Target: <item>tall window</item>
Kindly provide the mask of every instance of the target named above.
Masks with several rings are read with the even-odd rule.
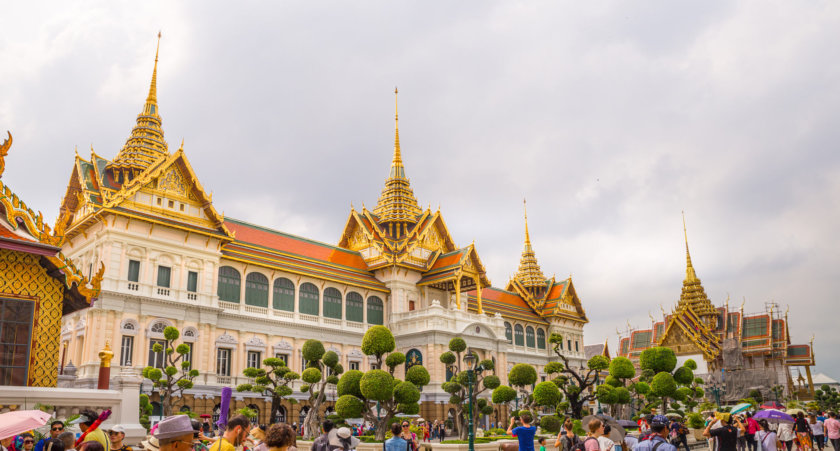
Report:
[[[183,360],[182,358],[181,362],[190,362],[191,367],[192,365],[192,361],[193,345],[195,344],[191,343],[187,342],[188,343],[183,343],[190,349],[187,353],[183,355]]]
[[[524,330],[522,326],[520,325],[516,325],[514,329],[515,343],[515,345],[519,346],[523,346],[524,344]]]
[[[274,281],[273,288],[273,308],[277,310],[294,311],[294,305],[295,287],[293,282],[286,278],[279,278]]]
[[[120,366],[132,366],[133,357],[133,353],[134,337],[126,335],[127,336],[122,336],[121,345]]]
[[[164,358],[166,341],[164,340],[151,339],[150,342],[149,351],[148,366],[161,369],[164,368]],[[154,352],[154,344],[159,344],[165,348],[158,352]]]
[[[507,340],[509,343],[513,343],[513,338],[512,327],[510,323],[509,322],[505,322],[504,324],[505,328],[505,336]]]
[[[578,352],[579,352],[579,342],[577,341],[575,341],[575,351]]]
[[[197,292],[198,277],[198,273],[194,271],[188,271],[187,284],[187,291],[193,293]]]
[[[315,315],[319,315],[319,290],[314,284],[308,283],[303,283],[300,287],[299,304],[299,312],[304,314]]]
[[[226,348],[217,348],[217,355],[216,374],[220,376],[230,376],[231,372],[231,350]]]
[[[247,356],[247,367],[256,368],[261,368],[261,353],[258,351],[248,351]]]
[[[546,349],[546,339],[545,332],[542,328],[538,328],[536,332],[537,332],[537,348],[540,349]]]
[[[350,360],[349,365],[350,370],[359,370],[360,368],[360,362],[358,361],[351,361]]]
[[[26,300],[0,299],[0,385],[10,385],[23,386],[27,385],[27,378],[32,330],[31,325],[33,321],[35,302]]]
[[[287,354],[282,354],[278,353],[274,355],[276,356],[275,357],[279,359],[288,367],[289,361],[289,355]]]
[[[262,274],[255,272],[251,272],[246,277],[245,304],[260,307],[268,307],[268,286],[269,286],[267,277]]]
[[[218,296],[221,301],[234,302],[238,303],[240,300],[240,288],[241,280],[239,272],[231,266],[224,266],[219,268],[218,287]]]
[[[323,315],[328,318],[341,319],[342,315],[342,299],[341,292],[334,288],[330,287],[324,290],[323,309]]]
[[[356,292],[349,292],[346,297],[346,319],[349,321],[358,322],[360,323],[364,321],[364,304],[362,296]]]
[[[535,346],[535,332],[533,328],[534,327],[528,326],[526,329],[526,343],[527,347],[534,348]]]
[[[127,277],[128,281],[133,282],[139,282],[140,262],[136,260],[129,260],[128,269],[128,273]]]
[[[572,342],[569,338],[569,340],[567,340],[567,348],[570,352],[572,349]]]
[[[167,288],[171,287],[170,286],[171,272],[171,268],[166,266],[158,266],[157,286]]]
[[[383,325],[383,319],[384,315],[383,308],[383,301],[379,297],[375,296],[370,296],[367,300],[367,323],[373,325]]]

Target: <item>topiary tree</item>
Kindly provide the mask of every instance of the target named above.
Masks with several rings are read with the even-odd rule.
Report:
[[[326,351],[322,342],[314,339],[308,339],[302,346],[303,359],[307,362],[307,368],[303,370],[300,376],[305,385],[300,386],[301,392],[309,394],[308,401],[310,407],[304,420],[304,438],[311,439],[319,434],[321,421],[320,414],[321,407],[326,399],[326,391],[327,385],[336,385],[339,381],[339,376],[344,372],[343,368],[338,362],[338,355],[332,351]]]
[[[242,372],[246,376],[254,381],[251,383],[241,384],[235,388],[239,392],[253,392],[263,396],[271,398],[270,421],[273,422],[279,412],[283,399],[288,399],[290,403],[295,404],[297,401],[293,398],[288,398],[294,392],[290,386],[293,381],[299,379],[300,375],[290,370],[282,359],[271,357],[263,360],[264,368],[259,368],[251,367],[247,368]]]
[[[471,397],[468,385],[470,375],[466,368],[462,368],[463,354],[467,349],[467,344],[461,337],[455,337],[449,341],[449,350],[440,355],[440,360],[452,377],[442,385],[443,390],[450,394],[450,403],[455,404],[455,428],[458,432],[461,440],[466,440],[468,436],[467,419],[468,412],[471,404],[475,417],[492,414],[493,410],[492,406],[478,396],[488,390],[493,390],[500,386],[500,380],[495,373],[495,365],[491,359],[482,360],[479,364],[483,371],[472,374],[473,392]],[[474,432],[478,425],[476,420],[473,425]]]
[[[554,352],[563,362],[551,362],[545,366],[544,371],[550,375],[557,375],[552,381],[562,392],[568,402],[571,415],[577,419],[582,418],[583,407],[591,400],[596,399],[596,394],[588,389],[595,385],[598,378],[598,374],[609,367],[609,360],[602,355],[594,356],[587,361],[587,367],[585,371],[580,371],[570,366],[568,358],[559,350],[564,338],[560,334],[552,333],[548,339]]]
[[[362,351],[367,355],[375,357],[378,367],[382,368],[383,360],[389,371],[374,369],[366,372],[351,370],[343,374],[337,382],[337,393],[339,397],[335,405],[336,413],[343,418],[363,418],[375,426],[375,440],[384,440],[391,421],[397,413],[412,415],[419,413],[420,387],[427,385],[431,379],[428,372],[422,365],[414,365],[406,371],[404,381],[394,378],[394,372],[399,366],[405,364],[405,355],[395,351],[395,341],[391,332],[385,326],[372,326],[365,334],[362,341]]]
[[[151,425],[149,417],[153,412],[153,407],[150,402],[148,394],[141,394],[139,397],[139,422],[147,431],[150,429]]]
[[[606,385],[600,385],[596,391],[596,395],[599,401],[610,406],[610,415],[617,416],[616,410],[623,405],[628,404],[633,400],[630,391],[626,387],[627,381],[635,377],[636,373],[635,365],[628,359],[620,356],[611,360],[609,364],[609,375],[604,382]],[[602,389],[600,387],[610,387]]]
[[[676,368],[677,360],[672,349],[665,347],[652,347],[642,352],[640,356],[640,366],[643,372],[641,379],[650,381],[650,389],[647,395],[647,400],[652,403],[661,402],[662,412],[667,412],[670,399],[689,403],[698,392],[694,388],[695,380],[692,368],[696,368],[696,362],[690,359],[685,362],[682,367]],[[684,387],[690,390],[677,390]],[[678,404],[672,407],[678,408]]]
[[[819,389],[815,390],[815,400],[819,406],[819,410],[824,411],[835,411],[840,410],[840,394],[838,394],[837,390],[824,383]]]
[[[184,390],[191,389],[194,385],[193,380],[199,375],[199,371],[191,368],[191,362],[185,358],[192,352],[190,346],[184,343],[174,345],[181,335],[178,329],[169,325],[164,330],[164,344],[156,343],[152,346],[153,353],[163,353],[163,369],[148,366],[143,369],[142,375],[152,381],[153,387],[159,391],[164,416],[172,416],[175,399],[182,397]]]

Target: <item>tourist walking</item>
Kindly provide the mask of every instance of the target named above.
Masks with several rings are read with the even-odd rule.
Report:
[[[825,442],[824,427],[824,423],[822,420],[818,419],[816,415],[812,413],[809,416],[809,424],[813,433],[813,439],[815,447],[818,447],[820,451],[824,450]]]
[[[742,433],[745,429],[742,423],[736,418],[727,413],[722,413],[721,418],[709,423],[702,434],[706,437],[714,437],[718,442],[717,451],[736,451],[737,447],[738,433],[739,429]],[[711,429],[716,424],[720,424],[722,427]],[[734,421],[735,425],[732,424]]]
[[[837,414],[834,412],[829,412],[828,418],[824,422],[824,427],[826,436],[834,449],[834,451],[840,451],[840,420],[837,419]]]
[[[296,441],[296,433],[288,424],[282,423],[271,425],[266,433],[266,437],[265,442],[268,447],[269,451],[296,451],[295,445]]]
[[[761,429],[759,424],[753,417],[752,419],[752,414],[748,412],[746,415],[745,425],[746,431],[746,443],[749,451],[756,451],[757,446],[756,433]]]
[[[392,438],[385,441],[385,451],[406,451],[408,447],[408,443],[401,435],[401,427],[400,423],[392,423],[391,428]]]
[[[769,424],[765,419],[758,421],[760,428],[756,433],[755,436],[756,443],[761,446],[761,451],[784,451],[782,450],[777,450],[777,433],[771,430]]]
[[[686,451],[690,451],[687,442],[687,435],[688,431],[684,424],[675,419],[672,422],[669,428],[671,437],[671,443],[678,449],[681,444],[685,446]]]
[[[194,431],[190,418],[185,415],[174,415],[163,419],[158,425],[153,437],[158,441],[160,451],[192,451]]]
[[[614,441],[609,438],[611,430],[611,426],[604,423],[601,434],[597,438],[599,445],[600,451],[613,451],[616,445]]]
[[[334,424],[331,420],[327,419],[322,424],[322,435],[315,439],[311,447],[311,451],[330,451],[330,446],[329,442],[330,438],[330,432],[334,429]]]
[[[415,451],[419,450],[419,445],[417,439],[416,434],[410,430],[410,423],[406,420],[401,423],[401,432],[400,434],[404,440],[406,440],[409,446],[408,451]]]
[[[649,424],[651,435],[647,440],[640,440],[633,448],[634,451],[678,451],[675,446],[667,442],[669,431],[668,419],[661,415],[656,415]]]
[[[350,429],[346,427],[342,427],[337,429],[336,433],[333,439],[330,440],[330,446],[332,451],[348,451],[355,450],[360,442],[358,438],[352,436],[352,433]]]
[[[519,443],[519,451],[534,451],[534,439],[536,432],[536,426],[531,426],[532,416],[527,412],[518,417],[522,424],[522,425],[515,428],[517,417],[513,417],[507,430],[507,434],[516,437]]]
[[[589,433],[587,434],[587,438],[584,439],[582,444],[585,451],[600,451],[600,443],[597,439],[604,433],[604,424],[598,419],[593,419],[588,424]]]
[[[811,426],[805,418],[804,413],[800,411],[797,415],[794,424],[794,431],[796,435],[797,445],[799,451],[811,451]]]
[[[116,425],[107,429],[106,431],[108,435],[111,446],[111,451],[132,451],[131,447],[123,443],[125,436],[125,428],[121,425]]]
[[[778,439],[784,444],[787,451],[791,451],[793,446],[793,442],[795,437],[793,430],[793,424],[787,423],[780,423],[777,429]]]

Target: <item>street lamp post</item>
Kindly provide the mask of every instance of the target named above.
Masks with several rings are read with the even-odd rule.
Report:
[[[725,396],[725,386],[717,381],[712,381],[709,387],[710,390],[714,395],[719,409],[721,406],[720,400],[723,393]]]
[[[481,373],[483,370],[482,366],[478,364],[478,360],[475,354],[471,348],[467,348],[467,354],[462,358],[467,367],[468,383],[468,447],[469,451],[475,451],[474,442],[475,437],[474,430],[474,414],[473,410],[474,398],[474,376]]]
[[[597,414],[601,415],[602,413],[603,415],[603,410],[599,399],[596,396],[597,406]],[[595,384],[593,388],[593,390],[597,390],[597,388],[600,382],[600,374],[596,373],[596,377]]]

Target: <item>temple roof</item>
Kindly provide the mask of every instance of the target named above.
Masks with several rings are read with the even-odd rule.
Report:
[[[692,311],[701,317],[708,316],[717,316],[716,309],[707,296],[699,278],[697,276],[691,260],[688,244],[684,218],[683,216],[686,250],[686,277],[684,281],[678,305],[687,305],[691,306]]]
[[[515,293],[493,287],[489,287],[481,290],[482,300],[482,306],[485,313],[498,313],[504,318],[528,321],[544,324],[548,324],[548,321],[535,312],[522,297]],[[469,311],[477,312],[477,292],[474,290],[468,292]]]
[[[222,254],[225,258],[302,275],[331,280],[342,283],[384,292],[388,291],[384,284],[374,277],[373,273],[368,269],[360,253],[244,222],[233,218],[225,217],[224,224],[235,237],[235,241],[222,247]]]
[[[525,212],[525,238],[523,251],[520,260],[519,268],[514,278],[517,281],[527,290],[536,292],[546,287],[546,278],[541,270],[536,258],[535,253],[531,244],[527,220],[527,209]]]
[[[373,211],[380,223],[398,222],[405,223],[414,223],[422,211],[410,186],[401,157],[398,126],[398,112],[395,112],[395,129],[394,152],[389,175],[376,206]],[[396,109],[396,96],[398,92],[395,88],[395,111]]]
[[[153,72],[148,95],[142,112],[137,116],[136,124],[132,130],[125,144],[116,157],[108,164],[108,168],[113,170],[126,169],[130,171],[132,176],[148,167],[157,160],[168,155],[168,148],[162,128],[162,120],[158,109],[156,93],[156,79],[160,37],[159,32]]]

